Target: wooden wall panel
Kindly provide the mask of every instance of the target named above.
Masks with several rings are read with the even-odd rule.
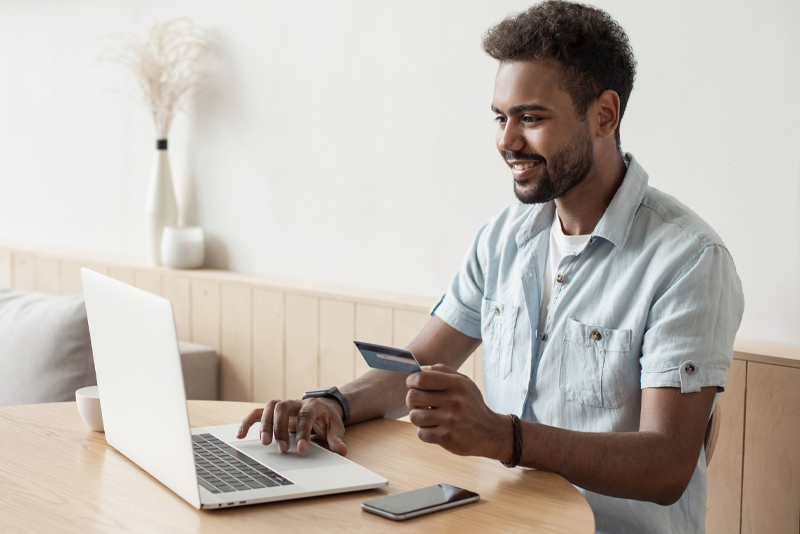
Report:
[[[284,375],[285,371],[284,348],[284,330],[285,326],[284,301],[283,293],[254,288],[253,295],[253,386],[252,401],[265,403],[273,399],[285,399]]]
[[[108,276],[115,279],[127,284],[131,285],[135,285],[135,280],[134,269],[130,268],[123,267],[117,266],[110,266],[108,269]]]
[[[108,270],[106,266],[100,264],[89,262],[78,262],[66,260],[61,262],[61,289],[60,294],[66,295],[83,294],[81,274],[80,270],[82,266],[101,274],[107,274]]]
[[[355,358],[353,341],[355,337],[355,303],[325,299],[320,299],[320,386],[341,386],[355,378]]]
[[[220,337],[220,284],[203,280],[193,280],[191,284],[191,304],[192,308],[191,315],[192,337],[191,341],[211,346],[220,352],[221,348]]]
[[[742,534],[758,534],[762,533],[779,534],[787,533],[795,534],[800,531],[800,423],[800,369],[750,362],[747,365],[747,376],[743,484],[742,493]]]
[[[222,286],[221,308],[222,332],[221,347],[220,388],[222,400],[233,401],[250,401],[252,396],[252,290],[250,286],[238,284],[226,284]]]
[[[285,299],[286,343],[286,363],[285,392],[287,398],[301,398],[305,391],[319,386],[319,298],[301,295],[287,294]]]
[[[12,287],[13,272],[12,269],[13,261],[12,254],[8,251],[0,250],[0,287]]]
[[[61,294],[61,267],[58,259],[52,258],[38,257],[36,260],[36,291],[53,295],[57,295]]]
[[[187,341],[192,340],[191,319],[191,284],[189,279],[183,276],[165,274],[162,279],[162,296],[171,301],[173,308],[176,324],[177,333],[180,340]]]
[[[13,278],[12,283],[14,288],[22,290],[32,291],[36,291],[36,257],[30,254],[17,252],[13,254]]]
[[[393,346],[393,312],[392,308],[360,304],[356,304],[355,340],[384,345]],[[354,345],[353,347],[353,353],[355,360],[355,370],[356,376],[361,376],[370,369]]]
[[[136,270],[134,273],[134,286],[155,295],[162,296],[163,292],[162,285],[162,275],[158,272],[143,270]]]
[[[76,262],[68,261],[61,261],[61,289],[60,294],[65,295],[71,295],[83,293],[80,267],[81,269],[81,264]]]
[[[706,523],[706,531],[713,534],[740,534],[742,475],[746,379],[746,362],[735,360],[729,370],[726,391],[720,395],[718,402],[722,416],[719,435],[712,459],[707,471],[708,489]]]
[[[432,317],[427,313],[407,310],[395,309],[394,314],[393,339],[394,346],[404,348],[415,338]]]

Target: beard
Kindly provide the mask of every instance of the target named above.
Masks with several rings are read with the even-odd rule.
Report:
[[[549,160],[538,154],[529,154],[513,151],[505,151],[505,157],[507,161],[518,159],[540,161],[542,167],[539,177],[526,192],[520,189],[520,184],[514,181],[513,186],[515,195],[520,202],[527,204],[546,203],[565,194],[583,182],[594,164],[594,155],[590,129],[587,121],[581,129],[569,142],[566,146],[554,154]]]

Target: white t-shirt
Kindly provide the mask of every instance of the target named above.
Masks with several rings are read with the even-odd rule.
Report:
[[[548,307],[556,277],[559,272],[559,266],[564,258],[571,255],[575,255],[583,249],[591,236],[587,235],[572,236],[564,234],[558,213],[556,209],[551,230],[545,266],[545,272],[538,328],[539,333],[544,332],[546,322]]]

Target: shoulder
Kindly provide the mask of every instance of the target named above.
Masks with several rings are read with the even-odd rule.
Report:
[[[647,225],[649,232],[657,234],[662,241],[693,242],[698,249],[717,246],[727,250],[722,240],[712,227],[695,212],[675,198],[653,187],[649,187],[642,200],[639,212],[636,218],[640,224]]]

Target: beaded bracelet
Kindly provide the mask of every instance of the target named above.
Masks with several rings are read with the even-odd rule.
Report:
[[[505,466],[509,468],[513,468],[517,466],[521,458],[522,452],[523,438],[520,420],[515,414],[508,414],[508,417],[512,420],[513,434],[513,452],[511,461],[507,463],[505,462],[500,462]]]

